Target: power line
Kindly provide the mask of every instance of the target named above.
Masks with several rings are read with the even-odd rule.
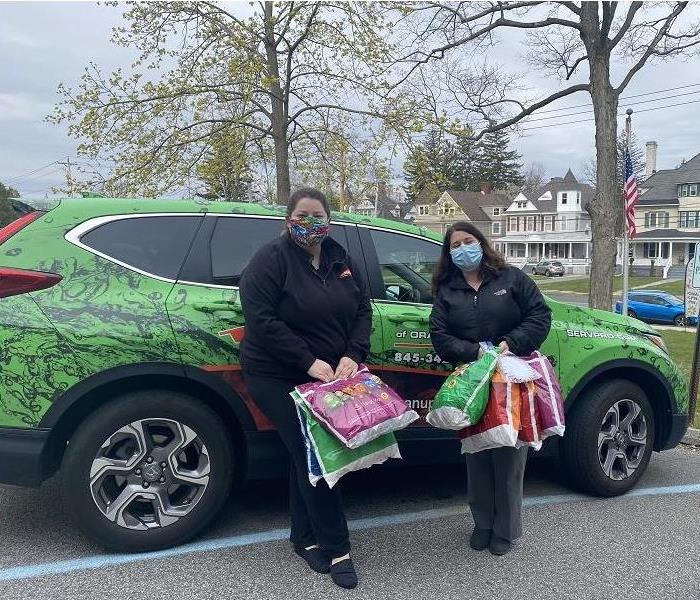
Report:
[[[28,176],[48,168],[57,163],[54,160],[53,162],[38,168],[32,170],[20,175],[16,175],[5,179],[5,183],[14,183],[15,180],[21,180],[27,178]]]

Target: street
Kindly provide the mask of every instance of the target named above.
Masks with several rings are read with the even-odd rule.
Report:
[[[561,484],[556,460],[530,460],[526,480],[524,518],[525,536],[508,556],[500,558],[468,549],[467,542],[472,523],[466,507],[465,469],[461,465],[436,468],[371,470],[343,481],[344,496],[354,544],[353,553],[361,584],[354,592],[339,591],[327,576],[311,573],[291,551],[287,541],[286,484],[281,481],[255,483],[231,502],[205,538],[180,548],[148,555],[113,555],[104,553],[74,530],[64,517],[56,478],[36,490],[0,486],[0,530],[3,534],[0,561],[0,596],[4,599],[88,599],[121,600],[155,595],[172,599],[265,598],[303,599],[337,597],[342,594],[356,598],[501,598],[660,598],[695,597],[698,572],[696,553],[700,512],[700,451],[685,447],[653,456],[649,469],[635,490],[623,498],[599,499],[573,493]]]

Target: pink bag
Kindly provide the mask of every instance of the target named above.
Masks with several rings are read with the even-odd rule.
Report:
[[[334,381],[326,384],[318,382],[298,386],[296,390],[308,408],[326,429],[348,448],[355,449],[387,433],[402,429],[420,417],[415,411],[410,410],[398,394],[375,375],[371,374],[365,365],[361,365],[355,377]]]
[[[565,428],[565,416],[562,396],[560,386],[551,362],[538,351],[534,351],[530,356],[525,358],[529,365],[541,376],[532,382],[535,387],[535,394],[534,398],[541,426],[541,439],[554,435],[564,436]]]

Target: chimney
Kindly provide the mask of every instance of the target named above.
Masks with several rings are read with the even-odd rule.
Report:
[[[492,184],[488,182],[480,182],[480,186],[481,194],[483,195],[490,194],[492,191]]]
[[[646,155],[645,174],[645,178],[648,178],[656,172],[657,150],[658,145],[656,141],[647,141],[646,144]]]

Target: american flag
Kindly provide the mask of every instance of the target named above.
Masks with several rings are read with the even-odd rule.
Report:
[[[633,168],[632,161],[630,156],[629,149],[625,149],[625,172],[624,195],[626,223],[629,240],[636,236],[635,213],[635,207],[639,194]]]

